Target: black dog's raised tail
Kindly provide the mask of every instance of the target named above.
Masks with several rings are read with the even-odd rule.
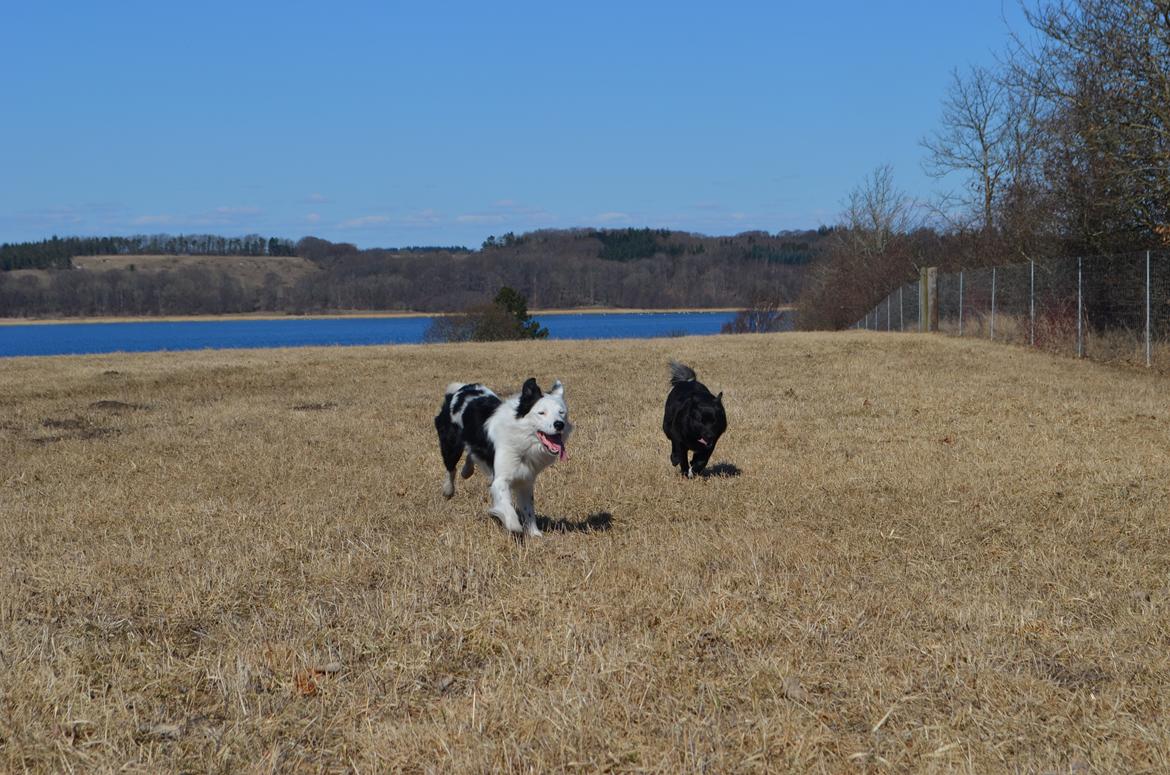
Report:
[[[684,364],[674,361],[670,361],[671,377],[670,384],[675,385],[685,382],[696,380],[696,373],[692,368]]]

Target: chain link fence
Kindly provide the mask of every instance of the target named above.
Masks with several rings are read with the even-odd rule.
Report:
[[[1149,367],[1170,372],[1170,254],[1164,250],[1094,257],[1056,259],[938,274],[934,290],[938,313],[937,331],[950,335],[982,338],[1037,348],[1070,356]],[[919,308],[926,291],[925,282],[906,285],[893,291],[856,324],[856,328],[881,331],[927,331]]]
[[[875,307],[855,327],[872,330],[902,332],[919,330],[919,311],[920,295],[919,284],[910,283],[898,288]]]

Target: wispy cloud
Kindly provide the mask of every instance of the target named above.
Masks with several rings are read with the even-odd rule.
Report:
[[[496,224],[501,223],[506,220],[506,216],[502,214],[480,213],[471,213],[469,214],[461,214],[455,217],[455,222],[462,224]]]
[[[99,217],[108,217],[107,207],[83,206],[79,207],[69,206],[57,206],[38,209],[21,211],[8,214],[0,214],[0,223],[43,229],[51,228],[74,227]]]
[[[632,219],[629,213],[614,211],[600,213],[594,216],[594,221],[602,223],[628,222]]]
[[[303,216],[303,221],[310,224],[318,224],[321,220],[321,215],[315,212],[311,212]]]
[[[0,215],[0,224],[13,231],[28,231],[31,238],[41,238],[47,233],[71,233],[75,234],[96,233],[121,234],[144,230],[187,230],[258,231],[262,229],[267,214],[262,208],[250,205],[222,205],[195,212],[156,211],[136,212],[119,203],[98,202],[74,206],[60,206]]]
[[[192,213],[150,213],[133,216],[127,222],[133,226],[143,226],[179,228],[232,227],[249,229],[258,227],[258,222],[264,213],[263,209],[252,206],[220,206],[207,211]]]
[[[513,199],[496,199],[493,203],[479,211],[456,215],[455,220],[456,224],[472,226],[507,226],[517,228],[537,228],[554,224],[559,220],[555,213],[551,213],[543,208],[524,205]]]
[[[147,214],[133,217],[130,221],[131,224],[137,226],[147,226],[170,225],[176,223],[176,217],[168,214]]]
[[[387,226],[422,227],[441,225],[444,220],[442,215],[438,211],[427,208],[420,210],[394,214],[380,213],[353,217],[342,220],[337,224],[337,228],[354,230],[371,229]]]
[[[442,224],[443,220],[442,214],[433,209],[427,208],[422,210],[408,213],[402,216],[399,222],[405,225],[412,226],[425,226]]]
[[[260,208],[249,206],[221,206],[214,209],[213,213],[213,217],[228,218],[255,216],[263,213]]]
[[[333,200],[318,192],[314,192],[305,197],[302,201],[308,204],[322,204],[329,203]]]
[[[374,227],[389,223],[391,220],[390,216],[384,215],[366,215],[343,220],[338,225],[339,228],[346,229],[362,229]]]

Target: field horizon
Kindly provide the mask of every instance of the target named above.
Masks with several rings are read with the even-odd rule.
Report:
[[[1170,556],[1170,414],[1165,377],[971,339],[855,331],[662,339],[250,350],[11,358],[0,372],[0,551],[0,769],[11,771],[802,772],[1155,772],[1170,769]],[[538,479],[535,502],[548,535],[517,543],[486,515],[486,480],[478,473],[446,501],[432,421],[448,381],[477,380],[506,393],[528,378],[563,380],[575,429],[569,456]],[[730,427],[712,459],[723,475],[687,482],[672,471],[660,426],[670,358],[689,363],[725,401]]]

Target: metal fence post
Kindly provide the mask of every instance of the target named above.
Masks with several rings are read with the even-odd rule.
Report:
[[[928,331],[928,317],[925,313],[928,304],[927,293],[927,267],[921,267],[919,277],[919,332],[924,332]]]
[[[963,337],[963,307],[964,285],[964,275],[962,270],[960,270],[959,275],[959,336]]]
[[[1148,369],[1152,366],[1151,335],[1151,255],[1149,249],[1146,252],[1146,279],[1145,286],[1146,290],[1145,303],[1145,333],[1146,365]]]
[[[931,332],[939,332],[939,326],[938,279],[938,274],[937,267],[929,267],[927,270],[927,289],[928,303],[927,307],[928,315],[928,330]]]
[[[1030,346],[1035,346],[1035,304],[1034,281],[1034,260],[1030,260],[1030,289],[1029,293],[1030,309]]]
[[[1076,345],[1078,358],[1083,358],[1084,344],[1082,314],[1083,306],[1082,281],[1082,257],[1078,257],[1077,282],[1077,340]]]
[[[990,339],[994,341],[995,328],[996,306],[996,269],[994,266],[992,269],[991,294],[991,308],[990,331]]]
[[[891,331],[891,295],[887,295],[886,302],[887,326],[887,332]]]

